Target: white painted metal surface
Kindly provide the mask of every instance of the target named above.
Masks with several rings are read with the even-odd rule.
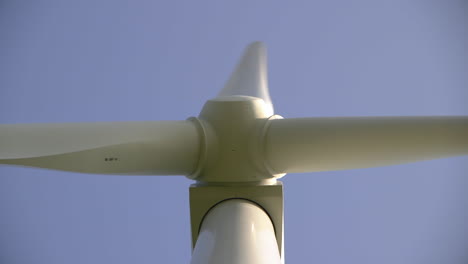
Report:
[[[283,186],[279,180],[275,184],[255,185],[245,185],[247,184],[238,185],[216,184],[208,185],[192,184],[189,189],[190,210],[192,239],[192,249],[194,248],[201,230],[203,220],[209,211],[216,205],[224,201],[235,199],[243,199],[252,202],[261,208],[266,211],[274,227],[276,239],[279,248],[283,249],[284,239],[284,231]],[[284,253],[282,249],[279,254],[283,259]]]
[[[281,260],[277,242],[276,242],[274,229],[271,221],[265,211],[255,204],[246,200],[236,199],[232,199],[221,203],[217,205],[208,212],[203,222],[199,236],[193,252],[191,264],[280,264]]]
[[[202,156],[195,174],[189,175],[189,178],[194,179],[200,182],[206,182],[213,183],[217,182],[230,183],[243,182],[267,184],[275,184],[275,178],[283,176],[283,174],[273,175],[264,163],[262,138],[265,124],[270,116],[268,108],[264,100],[255,97],[247,96],[226,96],[215,98],[207,101],[204,106],[200,114],[198,119],[192,118],[193,121],[197,121],[201,128],[200,134],[204,137],[201,141],[204,142],[201,152]]]

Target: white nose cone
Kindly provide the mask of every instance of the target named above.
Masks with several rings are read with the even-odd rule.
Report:
[[[267,71],[267,59],[266,48],[264,44],[260,42],[254,42],[246,48],[242,57],[227,83],[218,95],[219,96],[250,96],[260,98],[264,100],[267,106],[269,114],[273,115],[274,112],[268,88]]]

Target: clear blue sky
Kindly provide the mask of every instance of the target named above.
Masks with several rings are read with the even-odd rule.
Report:
[[[5,0],[0,3],[0,123],[70,122],[152,120],[178,120],[197,115],[205,100],[214,97],[222,87],[245,45],[254,40],[264,41],[269,49],[270,91],[276,112],[284,117],[404,115],[468,115],[468,49],[468,4],[464,1],[410,1],[406,0],[378,1],[153,1],[88,0],[74,1],[50,0],[22,1]],[[468,156],[389,167],[308,174],[293,174],[285,176],[285,254],[287,263],[465,264],[468,259],[468,175]],[[190,242],[188,190],[191,181],[183,177],[117,177],[56,172],[36,169],[1,167],[0,175],[0,264],[149,263],[188,263],[190,258]]]

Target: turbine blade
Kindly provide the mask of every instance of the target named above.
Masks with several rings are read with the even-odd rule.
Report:
[[[264,100],[272,115],[273,113],[273,106],[269,95],[267,73],[267,54],[265,45],[261,42],[255,42],[247,46],[241,59],[238,63],[236,68],[221,91],[217,96],[251,96],[260,98]]]
[[[0,164],[17,165],[86,173],[136,175],[187,175],[194,171],[198,160],[199,142],[197,130],[194,123],[187,121],[159,121],[157,122],[125,122],[91,123],[34,124],[12,124],[0,125]]]
[[[468,117],[375,117],[309,118],[283,119],[272,120],[265,136],[265,154],[266,162],[274,172],[279,173],[311,172],[374,167],[413,162],[468,154]]]

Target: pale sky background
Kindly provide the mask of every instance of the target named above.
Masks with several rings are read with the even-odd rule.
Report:
[[[78,1],[46,0],[24,1],[0,0],[0,123],[178,120],[197,115],[205,100],[214,97],[222,87],[246,44],[256,40],[264,41],[269,49],[270,93],[277,113],[285,117],[329,116],[422,115],[468,115],[468,3],[462,0],[418,1],[403,0],[381,1],[158,1],[82,0]],[[357,264],[466,264],[468,260],[468,157],[454,158],[379,168],[305,174],[290,174],[283,178],[285,193],[285,247],[286,263]],[[190,241],[188,187],[192,182],[184,177],[101,176],[23,168],[1,167],[0,172],[0,264],[157,263],[190,263]]]

